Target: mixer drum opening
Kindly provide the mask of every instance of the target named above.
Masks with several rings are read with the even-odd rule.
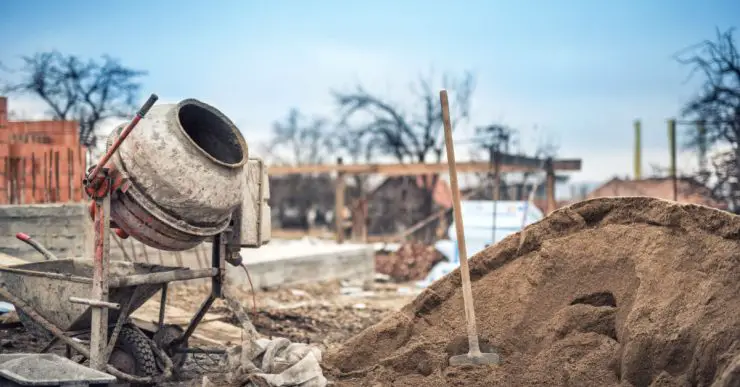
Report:
[[[179,104],[178,119],[183,130],[196,146],[217,162],[229,166],[236,166],[243,165],[245,159],[242,141],[236,132],[238,130],[219,113],[202,104],[192,100],[185,100]]]
[[[219,233],[228,227],[233,211],[242,203],[245,186],[243,170],[248,160],[248,147],[240,131],[232,121],[217,109],[196,99],[187,99],[175,104],[155,105],[123,143],[113,157],[115,167],[131,183],[126,191],[111,199],[111,216],[117,226],[134,238],[147,245],[161,250],[180,251],[191,248]],[[112,133],[108,143],[113,142],[122,127]]]

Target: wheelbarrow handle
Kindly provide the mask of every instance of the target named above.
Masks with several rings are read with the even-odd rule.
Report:
[[[48,260],[58,260],[58,258],[46,248],[26,234],[21,232],[16,234],[16,238],[28,244],[41,254]]]

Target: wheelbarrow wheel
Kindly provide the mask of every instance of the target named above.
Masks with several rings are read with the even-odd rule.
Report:
[[[148,341],[147,337],[132,328],[124,326],[120,332],[114,350],[109,359],[109,364],[123,372],[133,375],[142,377],[153,376],[157,375],[157,367],[154,353]]]
[[[153,339],[157,346],[163,350],[169,356],[173,363],[173,371],[177,373],[181,370],[187,358],[187,353],[183,352],[178,352],[178,349],[188,349],[188,342],[179,343],[177,347],[174,346],[175,342],[184,334],[184,329],[177,325],[166,324],[154,334]],[[164,363],[157,357],[157,363],[159,370],[164,371]]]

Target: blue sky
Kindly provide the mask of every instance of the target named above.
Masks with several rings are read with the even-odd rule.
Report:
[[[668,158],[665,120],[677,114],[682,103],[696,91],[696,82],[685,83],[689,70],[673,61],[673,54],[691,44],[714,36],[716,30],[740,25],[740,2],[735,0],[651,1],[451,1],[247,1],[81,1],[5,0],[0,8],[0,63],[17,67],[18,57],[50,48],[91,58],[108,53],[132,67],[149,71],[144,83],[146,93],[155,92],[166,102],[192,97],[214,104],[234,119],[250,142],[264,141],[273,121],[282,118],[292,106],[310,114],[331,115],[335,110],[328,90],[350,88],[359,81],[369,90],[409,107],[413,106],[408,86],[420,73],[473,70],[478,80],[473,106],[473,121],[455,136],[463,139],[471,126],[500,121],[521,130],[525,148],[548,136],[561,144],[560,157],[583,157],[585,171],[573,176],[577,180],[599,180],[631,173],[632,121],[637,118],[643,119],[644,171],[650,163],[663,163]],[[37,115],[43,107],[37,101],[21,98],[10,100],[10,108],[24,115]],[[686,155],[678,166],[687,168],[695,162]]]

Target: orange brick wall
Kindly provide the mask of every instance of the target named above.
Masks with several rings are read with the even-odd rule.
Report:
[[[78,125],[76,121],[7,121],[7,99],[0,97],[0,204],[19,204],[78,201],[82,200],[82,178],[85,166],[85,155],[86,149],[79,144]]]

